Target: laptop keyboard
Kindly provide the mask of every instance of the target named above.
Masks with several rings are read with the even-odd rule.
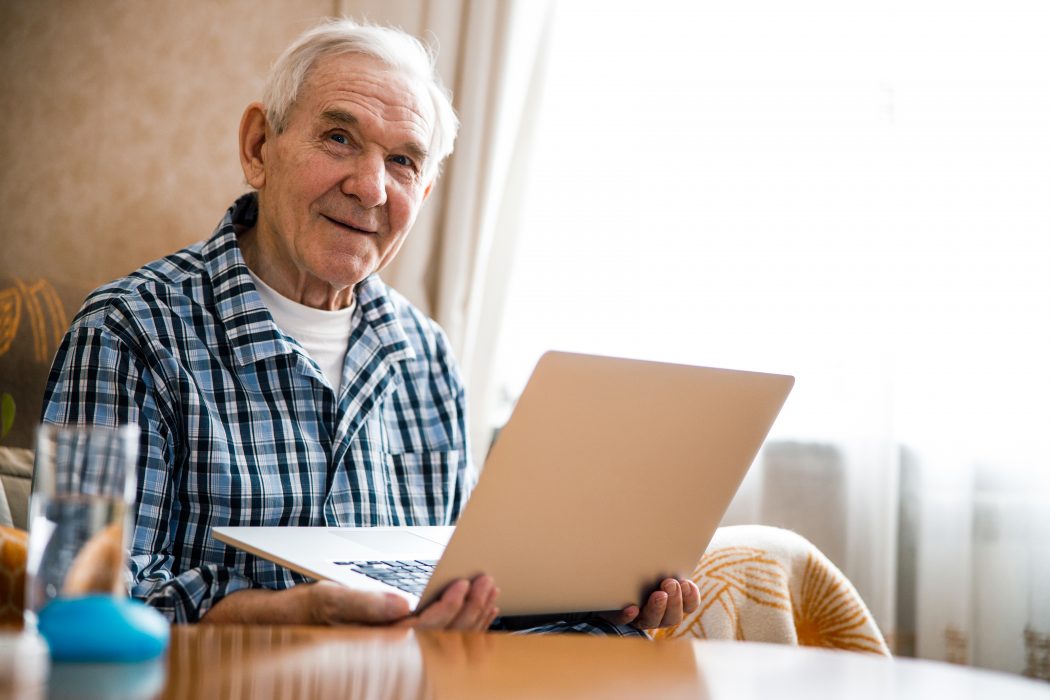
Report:
[[[334,564],[348,566],[354,571],[360,573],[414,595],[421,596],[437,562],[436,560],[400,560],[398,561],[338,561]]]

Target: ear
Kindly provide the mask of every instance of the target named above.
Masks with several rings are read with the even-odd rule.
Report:
[[[249,185],[258,190],[262,188],[265,183],[265,171],[264,167],[267,138],[267,126],[264,106],[260,103],[254,102],[247,107],[242,117],[239,130],[239,154],[245,178]]]
[[[434,183],[432,180],[425,188],[423,194],[422,201],[425,201],[429,195],[431,191],[432,187]]]

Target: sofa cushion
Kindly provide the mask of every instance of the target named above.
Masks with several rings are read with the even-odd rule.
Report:
[[[889,655],[888,648],[866,605],[851,583],[825,555],[806,539],[791,531],[765,526],[749,525],[719,528],[691,577],[701,590],[701,606],[676,626],[656,631],[656,638],[694,637],[704,639],[740,640],[822,647]]]
[[[27,529],[29,496],[30,492],[34,459],[32,450],[20,448],[0,447],[0,479],[3,487],[1,493],[5,494],[7,504],[11,517],[11,522],[16,528]]]

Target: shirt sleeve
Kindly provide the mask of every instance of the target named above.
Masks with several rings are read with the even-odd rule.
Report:
[[[100,324],[77,323],[64,338],[52,367],[44,397],[43,421],[55,424],[116,426],[136,423],[140,429],[137,480],[137,499],[133,507],[134,525],[129,562],[132,596],[149,604],[175,622],[198,621],[214,604],[230,593],[255,586],[245,575],[223,566],[207,565],[176,572],[172,570],[172,555],[174,482],[173,409],[157,391],[158,377],[149,367],[146,353],[134,352],[134,334]]]

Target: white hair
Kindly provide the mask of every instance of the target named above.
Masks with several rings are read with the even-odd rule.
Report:
[[[423,166],[423,181],[429,183],[436,177],[444,160],[452,151],[459,122],[451,103],[451,95],[442,83],[436,69],[436,54],[414,37],[399,29],[358,23],[346,18],[327,20],[301,34],[277,59],[271,68],[265,86],[263,100],[269,125],[278,135],[285,130],[292,110],[309,72],[319,59],[329,56],[348,53],[359,53],[373,57],[424,86],[434,106],[435,120],[426,162]]]

